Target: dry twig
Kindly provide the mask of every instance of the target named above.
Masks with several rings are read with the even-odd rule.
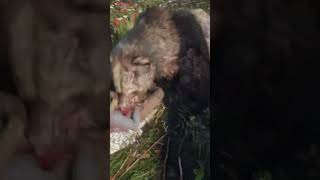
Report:
[[[178,158],[179,168],[180,176],[180,180],[183,180],[183,171],[181,161],[180,155]]]

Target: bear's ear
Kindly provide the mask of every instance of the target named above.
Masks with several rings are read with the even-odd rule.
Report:
[[[152,7],[147,9],[142,13],[140,14],[136,21],[136,23],[142,22],[149,25],[157,25],[157,26],[163,23],[164,22],[168,22],[171,17],[171,14],[169,10],[165,8],[157,7]]]
[[[162,73],[164,78],[168,79],[172,79],[178,72],[179,71],[178,56],[173,56],[175,57],[164,57],[164,61],[162,67]]]

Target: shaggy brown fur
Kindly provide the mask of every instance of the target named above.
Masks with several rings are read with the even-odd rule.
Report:
[[[114,82],[117,93],[121,93],[119,106],[124,114],[131,113],[134,107],[145,99],[148,95],[148,93],[158,86],[163,86],[159,82],[163,80],[168,81],[182,92],[184,99],[188,99],[197,102],[198,107],[208,106],[208,99],[210,92],[210,85],[209,72],[210,74],[208,41],[210,37],[209,28],[209,16],[205,13],[198,10],[194,11],[188,11],[182,10],[174,12],[159,8],[152,8],[143,13],[138,19],[134,27],[128,33],[116,46],[111,53],[111,58]]]

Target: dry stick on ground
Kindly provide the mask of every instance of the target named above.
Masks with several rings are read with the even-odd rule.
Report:
[[[144,152],[144,153],[137,158],[125,171],[119,178],[120,178],[135,166],[142,158],[142,157],[146,157],[144,156],[149,152],[150,152],[151,149],[157,144],[158,144],[159,141],[163,139],[166,135],[166,134],[162,136],[155,142],[145,151]]]
[[[178,158],[179,168],[180,176],[180,180],[183,180],[183,171],[181,161],[180,155]]]
[[[167,179],[166,178],[166,166],[168,157],[169,149],[170,142],[170,138],[168,138],[167,143],[166,154],[164,163],[163,174],[163,180]]]

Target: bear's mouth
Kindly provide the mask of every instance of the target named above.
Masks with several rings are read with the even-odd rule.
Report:
[[[117,111],[118,109],[122,114],[122,115],[132,119],[133,113],[136,107],[142,105],[149,94],[149,92],[145,93],[135,93],[125,94],[121,94],[118,96],[119,98]],[[150,92],[151,94],[151,91]]]
[[[119,108],[119,109],[122,114],[123,115],[127,117],[132,117],[133,111],[134,108],[132,107],[121,107],[123,108]]]
[[[118,107],[119,110],[122,114],[123,115],[129,118],[131,118],[133,114],[133,112],[136,106],[143,102],[143,99],[139,98],[137,95],[133,95],[133,94],[131,95],[124,95],[120,96]]]
[[[124,94],[112,92],[113,96],[112,98],[116,100],[116,105],[112,105],[115,107],[111,108],[115,111],[118,111],[124,116],[131,119],[133,118],[134,111],[135,111],[137,107],[142,107],[147,99],[157,90],[155,89],[150,89],[150,90],[144,93],[136,93]]]

